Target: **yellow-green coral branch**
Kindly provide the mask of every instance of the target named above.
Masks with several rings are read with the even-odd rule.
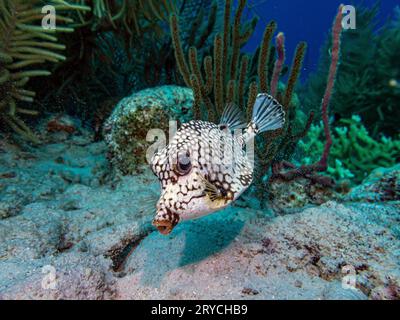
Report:
[[[43,59],[33,59],[31,60],[26,60],[18,62],[8,65],[7,66],[8,69],[20,69],[31,65],[43,63],[46,61]]]
[[[18,79],[34,77],[41,76],[48,76],[52,73],[46,70],[29,70],[31,71],[19,72],[11,75],[11,78],[14,80],[18,80]]]

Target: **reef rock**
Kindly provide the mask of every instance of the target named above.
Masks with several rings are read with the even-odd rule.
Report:
[[[169,236],[163,236],[151,225],[160,184],[148,168],[141,174],[119,178],[102,178],[108,171],[105,161],[105,145],[101,142],[82,145],[79,130],[62,141],[54,142],[35,148],[14,147],[5,140],[0,146],[0,250],[0,299],[273,299],[398,299],[400,284],[400,254],[399,201],[395,201],[396,197],[387,197],[375,202],[338,200],[325,202],[329,196],[314,199],[325,203],[320,206],[299,201],[296,214],[278,216],[271,210],[258,210],[241,206],[239,202],[225,210],[197,220],[181,222]],[[388,194],[386,182],[397,174],[394,168],[364,182],[382,194]],[[65,172],[70,170],[77,173],[66,180]]]
[[[147,134],[150,129],[161,129],[167,138],[169,131],[169,120],[177,120],[183,122],[189,119],[194,99],[192,89],[175,86],[162,86],[162,87],[147,89],[134,94],[129,97],[123,99],[116,107],[111,116],[106,122],[104,126],[104,136],[109,148],[109,159],[123,175],[136,173],[140,165],[146,163],[146,152],[151,143],[146,141]]]
[[[85,127],[80,119],[67,115],[60,113],[48,114],[45,118],[41,119],[35,129],[36,133],[42,144],[61,143],[66,142],[67,140],[71,141],[75,144],[78,144],[82,146],[90,144],[93,140],[93,133],[90,127]]]
[[[390,168],[380,168],[376,169],[358,186],[352,188],[344,181],[340,181],[335,188],[331,188],[312,183],[308,180],[304,179],[300,179],[288,182],[286,181],[276,180],[271,183],[269,187],[269,204],[277,214],[283,214],[294,213],[303,210],[304,207],[311,205],[320,205],[329,201],[334,200],[342,202],[371,202],[375,203],[391,201],[400,201],[400,164]]]
[[[172,234],[166,237],[154,232],[143,239],[126,261],[124,272],[116,282],[116,298],[126,299],[283,299],[362,299],[377,297],[382,288],[392,292],[398,287],[400,279],[398,264],[400,244],[392,223],[398,215],[398,209],[395,205],[381,204],[355,204],[350,206],[329,202],[321,206],[309,208],[297,214],[278,217],[266,216],[266,212],[233,207],[217,214],[178,225]]]
[[[338,195],[333,188],[328,187],[313,183],[309,180],[301,178],[301,179],[291,181],[273,180],[269,186],[269,197],[267,205],[269,206],[279,215],[295,213],[302,210],[304,207],[312,205],[320,205],[333,199],[337,199]]]
[[[362,184],[352,189],[350,193],[346,197],[346,201],[365,201],[369,202],[396,201],[400,201],[400,164],[399,164],[391,168],[379,168],[375,170],[364,180]]]
[[[107,269],[102,260],[91,255],[75,252],[28,262],[29,261],[11,261],[0,265],[0,270],[3,274],[8,276],[8,281],[5,287],[0,285],[1,289],[0,294],[0,299],[34,300],[52,300],[81,299],[90,300],[109,299],[113,297],[112,280],[107,275]]]

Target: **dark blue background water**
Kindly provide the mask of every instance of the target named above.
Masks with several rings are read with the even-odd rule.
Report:
[[[245,48],[246,51],[253,52],[261,41],[266,24],[271,20],[277,21],[278,25],[278,30],[284,32],[286,37],[287,58],[290,63],[297,44],[301,41],[306,41],[308,44],[308,51],[302,75],[303,79],[311,71],[315,70],[318,63],[321,46],[327,37],[337,11],[340,4],[352,4],[356,6],[362,1],[327,0],[251,0],[249,4],[257,4],[252,12],[260,17],[260,21],[253,37]],[[393,15],[395,7],[400,5],[400,0],[382,0],[380,4],[379,21],[381,25],[385,23],[389,17]],[[372,6],[377,1],[373,0],[364,0],[362,3],[368,6]]]

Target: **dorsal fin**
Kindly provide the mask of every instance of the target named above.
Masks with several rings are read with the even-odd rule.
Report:
[[[227,126],[230,130],[241,129],[245,128],[246,124],[244,120],[241,112],[239,108],[235,104],[231,103],[230,103],[228,104],[227,104],[221,118],[220,125],[223,126]]]
[[[256,134],[268,131],[270,131],[282,128],[285,122],[285,113],[282,106],[271,95],[265,94],[259,94],[254,105],[253,110],[253,115],[252,124],[256,126]]]

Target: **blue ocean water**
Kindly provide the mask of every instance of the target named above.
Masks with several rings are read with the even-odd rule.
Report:
[[[260,17],[260,21],[253,36],[245,48],[247,52],[254,52],[261,41],[266,24],[271,20],[275,20],[278,24],[278,30],[285,33],[286,38],[287,60],[291,61],[296,45],[301,41],[306,41],[308,45],[308,52],[305,61],[302,75],[303,79],[317,67],[320,54],[320,49],[327,37],[340,4],[348,4],[353,5],[357,8],[359,5],[371,7],[378,1],[370,0],[350,1],[347,3],[342,0],[330,0],[326,1],[316,0],[253,0],[251,3],[252,7],[247,15],[255,14]],[[378,27],[382,26],[394,13],[394,8],[400,5],[399,0],[383,0],[379,2],[380,11],[378,17]]]

